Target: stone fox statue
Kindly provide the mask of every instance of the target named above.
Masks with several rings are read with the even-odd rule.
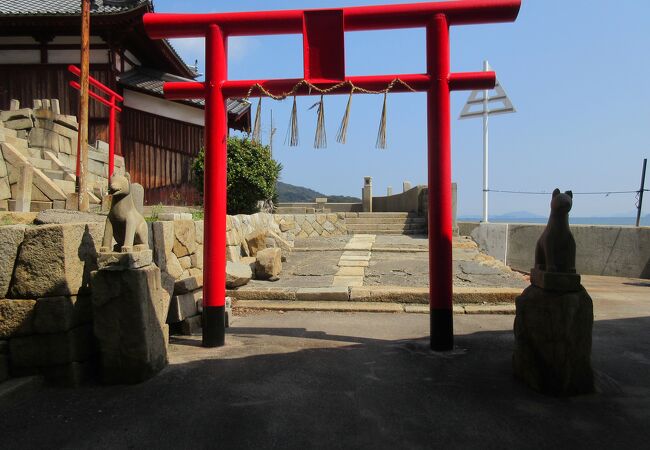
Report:
[[[131,185],[128,177],[121,175],[113,175],[110,180],[109,185],[109,193],[112,194],[112,204],[106,222],[105,231],[102,246],[102,251],[111,251],[113,238],[117,241],[116,251],[127,252],[132,251],[133,245],[143,244],[148,246],[148,228],[143,216],[138,211],[135,206],[131,192]]]
[[[575,273],[576,244],[569,227],[568,214],[572,207],[572,191],[567,191],[563,194],[557,188],[553,191],[551,205],[551,211],[547,226],[537,242],[535,253],[535,268],[549,272],[554,272]]]

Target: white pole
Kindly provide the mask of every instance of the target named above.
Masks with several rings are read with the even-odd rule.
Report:
[[[486,223],[488,222],[488,127],[489,105],[488,99],[489,94],[489,90],[484,90],[483,109],[483,217],[482,221]],[[487,59],[484,63],[484,71],[489,71],[489,66]]]

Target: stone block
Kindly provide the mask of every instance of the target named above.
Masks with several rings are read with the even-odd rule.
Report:
[[[59,99],[52,99],[51,102],[51,109],[54,114],[61,114],[60,109],[60,103]]]
[[[163,310],[162,317],[166,318],[168,313],[171,300],[174,294],[174,289],[175,279],[170,275],[165,272],[161,271],[162,305],[163,303],[162,310]]]
[[[349,291],[347,287],[339,286],[334,287],[314,288],[300,288],[296,293],[296,300],[301,301],[349,301]]]
[[[540,288],[553,291],[579,291],[582,289],[581,282],[581,276],[576,273],[567,273],[549,272],[535,268],[530,270],[530,278],[531,284],[535,285]]]
[[[294,229],[295,227],[295,223],[292,221],[288,221],[279,224],[279,229],[280,227],[281,232],[286,232]]]
[[[6,300],[0,300],[0,339],[6,339],[11,337],[28,335],[34,332],[33,320],[36,301],[32,300]]]
[[[16,186],[15,193],[13,196],[16,200],[14,211],[23,212],[30,212],[32,199],[32,192],[34,172],[34,167],[29,164],[21,164],[19,167],[19,179],[15,186]]]
[[[241,258],[241,248],[240,244],[235,246],[226,246],[226,257],[227,261],[234,262],[239,262]]]
[[[199,289],[203,287],[203,275],[185,278],[175,282],[173,289],[174,294],[178,295],[188,293]]]
[[[174,324],[170,327],[173,334],[189,336],[194,335],[200,335],[202,332],[202,316],[201,314],[186,318],[180,322]]]
[[[92,322],[92,299],[88,294],[83,296],[66,296],[42,298],[38,299],[34,307],[33,327],[35,332],[41,334],[64,332],[83,324]]]
[[[282,269],[282,251],[278,248],[269,248],[257,252],[255,270],[256,278],[264,280],[274,278],[278,276]]]
[[[167,271],[167,258],[172,252],[174,241],[174,226],[173,222],[157,221],[152,224],[153,234],[153,239],[154,261],[162,271]]]
[[[24,238],[25,229],[25,225],[14,225],[10,226],[4,226],[0,227],[0,298],[6,298],[9,290],[11,280],[14,270],[16,258],[18,253],[18,249]]]
[[[74,116],[58,114],[54,116],[53,122],[64,127],[74,131],[78,130],[78,125],[77,118]]]
[[[165,321],[160,269],[153,265],[139,269],[119,271],[100,270],[93,273],[93,302],[94,332],[99,344],[101,361],[101,379],[106,383],[136,383],[149,379],[167,365],[167,348],[163,328]]]
[[[231,289],[236,288],[244,285],[248,283],[253,276],[252,271],[250,265],[244,263],[238,262],[227,261],[226,266],[226,288]]]
[[[98,253],[97,264],[99,270],[125,270],[141,268],[152,264],[153,260],[153,251],[147,248],[147,250],[120,253],[122,252],[102,252]]]
[[[188,293],[174,296],[171,301],[166,322],[169,324],[176,323],[181,321],[188,317],[191,317],[198,314],[198,305],[201,301],[202,303],[203,295],[202,289]]]
[[[266,231],[254,231],[246,236],[245,238],[249,251],[248,256],[256,256],[259,251],[266,248]]]
[[[194,221],[195,225],[195,237],[197,244],[203,244],[204,242],[204,220]]]
[[[11,338],[10,343],[11,366],[19,368],[33,368],[63,365],[73,362],[80,362],[88,360],[97,350],[96,343],[93,337],[93,327],[90,323],[62,333],[48,334],[37,334],[29,336]]]
[[[29,147],[45,148],[53,150],[55,152],[61,152],[62,150],[60,147],[59,135],[50,130],[39,128],[34,128],[30,133],[28,139]],[[69,153],[68,151],[63,153]]]
[[[90,273],[97,268],[97,250],[102,242],[104,223],[72,223],[40,226],[26,229],[24,240],[19,250],[14,273],[9,292],[10,298],[36,298],[65,295],[75,295],[89,291]]]
[[[8,176],[8,172],[5,160],[3,155],[1,151],[0,152],[0,178],[5,178]],[[2,140],[1,138],[2,136],[0,132],[0,134],[0,140]]]
[[[167,258],[166,267],[166,272],[170,275],[175,279],[179,279],[182,275],[184,270],[180,264],[178,259],[174,253],[170,253]]]
[[[23,118],[21,119],[16,119],[10,120],[5,122],[5,127],[9,129],[20,130],[28,130],[34,128],[34,121],[30,118]]]
[[[178,258],[179,263],[183,270],[189,269],[192,266],[191,257],[190,255]]]
[[[592,393],[594,389],[594,378],[591,362],[593,315],[593,303],[587,291],[583,289],[577,292],[562,292],[550,291],[531,285],[516,300],[516,316],[514,325],[515,343],[513,366],[515,376],[522,380],[532,388],[547,394],[562,396]]]
[[[174,222],[174,236],[175,238],[173,246],[173,252],[178,257],[187,256],[195,252],[196,248],[195,227],[193,220],[179,220]]]
[[[196,251],[194,254],[190,255],[191,259],[191,266],[200,269],[204,268],[203,267],[204,253],[203,254],[204,249],[203,244],[198,244],[197,247]]]
[[[4,111],[0,111],[0,121],[7,122],[12,120],[23,119],[30,119],[34,117],[32,109],[26,108],[21,109],[12,110]]]

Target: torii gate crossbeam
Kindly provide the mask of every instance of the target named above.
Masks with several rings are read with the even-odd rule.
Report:
[[[494,72],[450,73],[449,26],[515,21],[522,0],[461,0],[457,1],[342,8],[338,9],[200,14],[145,14],[144,19],[145,29],[152,38],[206,37],[206,82],[165,82],[165,97],[172,99],[206,98],[205,120],[206,134],[204,199],[205,216],[203,345],[211,347],[225,345],[225,279],[227,152],[227,114],[225,104],[226,98],[247,96],[257,83],[276,95],[288,92],[301,80],[227,80],[227,38],[231,36],[303,33],[304,79],[324,90],[347,80],[360,88],[371,90],[385,89],[393,80],[400,79],[412,89],[398,83],[391,92],[417,91],[427,93],[428,149],[428,187],[429,265],[431,348],[439,351],[453,349],[452,288],[452,221],[450,111],[450,90],[493,89],[496,80]],[[426,27],[427,74],[346,77],[344,58],[344,31],[407,28]],[[349,93],[349,86],[343,86],[330,94]],[[296,95],[309,95],[308,87],[303,87]]]

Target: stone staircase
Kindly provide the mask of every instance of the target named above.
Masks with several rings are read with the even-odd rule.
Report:
[[[53,106],[55,101],[35,101],[34,109],[19,109],[16,105],[13,110],[0,112],[0,210],[14,211],[21,208],[28,208],[32,211],[54,208],[65,208],[68,200],[75,191],[76,149],[77,122],[75,117],[62,115]],[[91,205],[100,205],[102,196],[107,191],[108,157],[108,145],[99,140],[95,146],[89,146],[89,165],[90,201]],[[22,179],[25,175],[25,166],[30,167],[30,175],[32,182],[29,199],[25,200],[26,183]],[[115,160],[116,172],[124,172],[124,159],[116,156]],[[28,203],[22,204],[18,200],[22,198]]]
[[[358,217],[346,217],[346,227],[349,234],[427,234],[427,230],[426,219],[415,214],[394,212],[396,213],[358,213]]]

